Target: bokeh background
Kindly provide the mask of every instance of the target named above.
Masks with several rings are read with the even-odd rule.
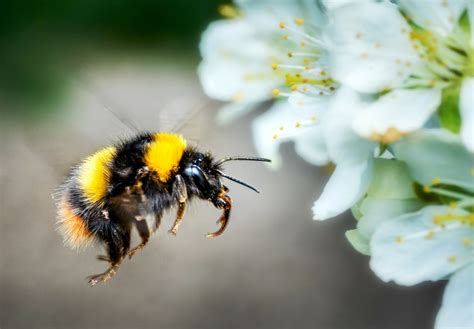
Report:
[[[70,167],[95,150],[139,130],[173,130],[184,134],[188,140],[220,157],[231,155],[255,155],[249,126],[258,111],[227,126],[217,126],[213,118],[221,104],[205,98],[196,75],[199,35],[210,21],[217,18],[218,0],[194,1],[144,1],[107,0],[103,1],[28,1],[4,3],[0,14],[0,117],[1,144],[0,161],[0,329],[38,328],[162,328],[166,329],[197,328],[432,328],[444,283],[426,284],[408,288],[383,283],[369,270],[367,258],[354,251],[344,237],[344,231],[356,225],[349,214],[324,223],[311,221],[311,206],[328,178],[326,171],[308,165],[295,155],[291,145],[283,146],[284,166],[276,172],[258,163],[229,163],[226,171],[259,187],[262,193],[258,195],[229,182],[235,207],[228,230],[218,239],[206,239],[203,234],[214,229],[219,212],[203,202],[194,202],[176,238],[166,233],[174,217],[170,213],[145,250],[123,265],[116,277],[107,284],[90,288],[83,277],[103,271],[106,265],[95,260],[95,255],[102,253],[99,246],[80,253],[68,250],[55,230],[55,210],[51,195]]]

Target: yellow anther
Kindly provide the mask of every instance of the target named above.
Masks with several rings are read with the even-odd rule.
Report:
[[[300,128],[301,126],[300,120],[299,122],[298,120],[295,124],[295,128]]]
[[[355,35],[356,40],[357,39],[361,39],[362,37],[362,33],[361,32],[357,32]]]
[[[310,117],[310,119],[312,122],[316,122],[317,121],[317,117],[314,115]]]
[[[431,221],[435,224],[442,226],[446,223],[451,222],[460,222],[458,223],[474,226],[474,213],[460,214],[451,213],[448,213],[444,214],[438,214],[433,216]]]
[[[405,241],[404,240],[402,236],[399,236],[395,237],[395,243],[400,244],[401,244]]]
[[[285,23],[282,21],[279,22],[279,27],[282,29],[286,28],[285,27]]]
[[[300,43],[300,47],[303,48],[304,48],[306,44],[304,43],[306,42],[301,41]]]
[[[454,263],[457,261],[457,257],[454,255],[450,255],[452,256],[448,256],[447,260],[449,261],[447,262]]]
[[[327,74],[325,70],[324,69],[320,71],[320,75],[323,76],[325,76]]]
[[[426,185],[424,185],[423,188],[423,192],[427,193],[431,193],[431,189],[430,186]]]
[[[274,97],[278,97],[280,94],[280,90],[278,89],[273,89],[272,92],[272,96]]]
[[[363,59],[367,59],[369,57],[368,53],[364,52],[362,53],[361,53],[360,57]]]
[[[234,6],[229,4],[223,4],[218,7],[218,11],[221,16],[228,18],[233,18],[241,16],[241,14],[239,10]]]
[[[288,52],[287,56],[288,54],[288,57],[292,58],[290,57],[293,57],[293,53],[292,52]]]
[[[271,66],[272,69],[275,70],[279,67],[278,66],[276,63],[272,63]]]
[[[437,185],[441,184],[441,178],[437,177],[435,177],[434,179],[433,177],[432,184],[433,185]]]
[[[282,127],[281,125],[279,128],[280,131],[283,131],[284,129],[283,125]]]
[[[304,24],[304,19],[302,18],[295,18],[294,21],[296,25],[301,26]]]
[[[283,35],[282,38],[284,40],[288,40],[289,38],[289,36],[287,35]]]
[[[431,230],[425,235],[425,239],[429,240],[433,238],[435,234],[433,230],[432,232]]]
[[[272,139],[276,140],[277,139],[279,135],[276,133],[274,135],[273,133]]]
[[[297,85],[293,85],[289,88],[293,91],[296,91],[298,89]]]
[[[466,246],[470,246],[472,244],[472,240],[471,239],[466,237],[466,238],[463,239],[463,245]]]

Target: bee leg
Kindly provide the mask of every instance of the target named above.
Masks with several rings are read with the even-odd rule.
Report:
[[[177,174],[175,181],[173,185],[173,192],[176,196],[178,202],[178,206],[176,218],[172,228],[168,231],[175,236],[179,227],[182,221],[186,211],[187,192],[185,183],[183,177]]]
[[[220,209],[224,209],[222,214],[218,220],[217,223],[221,225],[219,229],[215,232],[211,233],[209,233],[205,236],[210,237],[216,237],[222,234],[226,228],[226,227],[228,223],[232,206],[232,200],[227,194],[223,194],[214,201],[213,202],[216,207]],[[227,192],[229,190],[223,190],[223,193]]]
[[[124,257],[127,253],[130,245],[130,230],[128,230],[119,236],[110,236],[110,240],[107,240],[107,256],[100,255],[98,258],[100,260],[109,262],[110,266],[105,272],[87,277],[89,284],[92,286],[105,282],[111,279],[116,273],[121,264]]]
[[[88,281],[91,286],[95,286],[96,284],[104,282],[104,283],[112,278],[116,273],[120,265],[122,260],[119,260],[121,261],[111,263],[111,266],[104,272],[100,274],[94,275],[87,277]]]
[[[155,215],[155,221],[153,229],[153,233],[154,233],[158,230],[161,223],[162,217],[163,217],[163,213],[161,212]]]
[[[141,243],[136,246],[128,251],[127,256],[128,254],[129,258],[130,260],[134,254],[138,251],[143,249],[147,243],[149,239],[150,235],[150,231],[147,224],[146,220],[140,220],[134,219],[134,223],[135,227],[136,227],[141,239]]]

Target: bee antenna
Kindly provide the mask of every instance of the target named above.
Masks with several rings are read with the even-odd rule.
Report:
[[[224,158],[220,160],[216,163],[217,166],[229,161],[237,161],[235,160],[244,161],[256,161],[267,162],[271,162],[271,160],[269,159],[258,157],[249,157],[237,156],[235,157],[230,157]]]
[[[234,177],[227,175],[221,171],[216,169],[215,172],[216,172],[223,177],[227,178],[228,179],[244,186],[256,192],[257,193],[261,193],[257,189],[249,184],[242,181]]]

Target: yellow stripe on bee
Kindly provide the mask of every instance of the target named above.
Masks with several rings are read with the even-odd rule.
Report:
[[[107,147],[93,154],[86,159],[81,166],[79,176],[79,184],[86,197],[90,202],[95,203],[99,202],[106,196],[108,181],[110,174],[110,169],[109,164],[112,160],[116,152],[115,147]]]
[[[166,133],[158,133],[153,136],[153,141],[148,146],[145,152],[144,157],[145,164],[151,171],[156,173],[158,180],[162,182],[167,182],[171,176],[176,171],[186,146],[186,142],[181,135]]]

